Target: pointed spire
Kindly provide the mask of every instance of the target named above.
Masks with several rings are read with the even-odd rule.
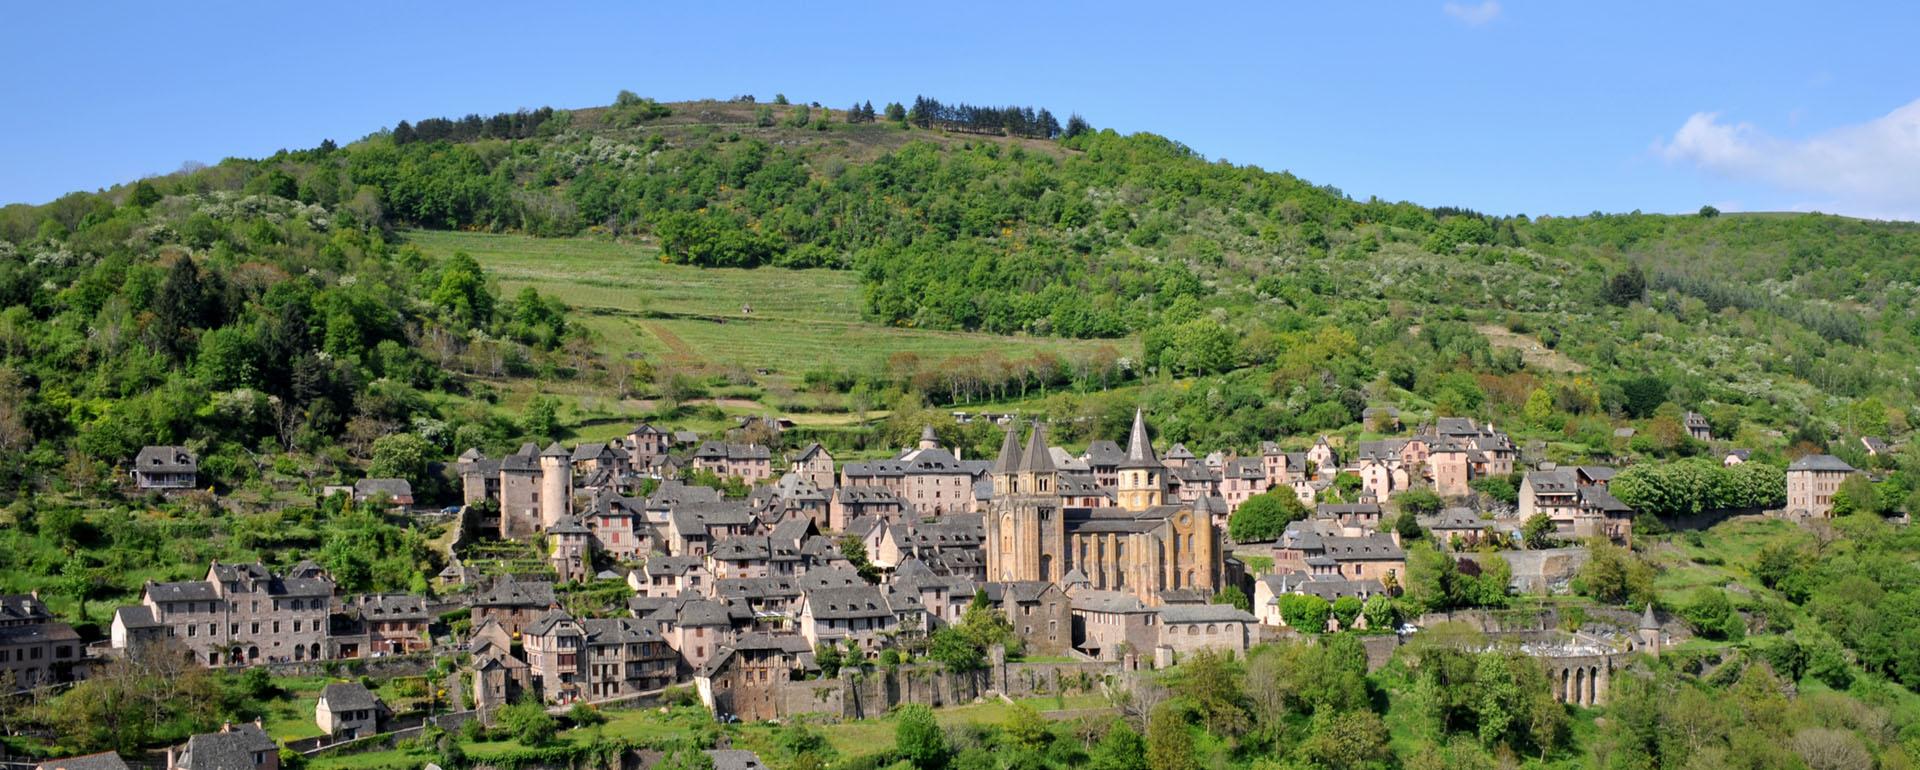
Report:
[[[1007,428],[999,454],[991,469],[993,474],[1010,474],[1019,471],[1021,460],[1021,454],[1016,433],[1018,425],[1017,421],[1010,424]]]
[[[1655,616],[1652,604],[1649,601],[1646,605],[1639,627],[1640,630],[1658,630],[1660,626]]]
[[[1143,410],[1137,408],[1131,427],[1126,455],[1119,464],[1119,468],[1155,468],[1162,466],[1155,454],[1144,421]]]
[[[1038,420],[1035,420],[1021,461],[1020,470],[1033,472],[1052,473],[1056,471],[1046,441],[1046,425]]]

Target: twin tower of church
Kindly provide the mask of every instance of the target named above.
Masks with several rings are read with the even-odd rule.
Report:
[[[991,471],[994,493],[987,515],[987,578],[996,581],[1049,581],[1072,588],[1117,591],[1135,595],[1150,606],[1174,599],[1208,598],[1223,584],[1222,545],[1213,514],[1226,508],[1218,498],[1196,497],[1189,502],[1169,504],[1167,472],[1151,445],[1142,412],[1136,411],[1126,449],[1110,490],[1098,490],[1098,495],[1111,495],[1113,506],[1069,506],[1069,498],[1080,499],[1093,477],[1075,480],[1073,495],[1063,494],[1062,473],[1053,461],[1044,424],[1035,422],[1023,450],[1018,441],[1017,427],[1010,427]]]

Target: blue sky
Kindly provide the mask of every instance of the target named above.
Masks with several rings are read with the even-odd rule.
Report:
[[[1139,3],[820,3],[554,4],[128,4],[12,6],[0,55],[0,202],[36,202],[203,162],[360,137],[402,119],[537,107],[604,105],[621,87],[664,100],[774,93],[836,107],[928,95],[949,101],[1033,104],[1084,115],[1097,126],[1166,134],[1211,157],[1289,171],[1349,193],[1509,214],[1580,214],[1595,210],[1817,210],[1873,217],[1920,219],[1920,57],[1913,53],[1920,3],[1631,2],[1585,3],[1520,0],[1406,0],[1401,2]]]

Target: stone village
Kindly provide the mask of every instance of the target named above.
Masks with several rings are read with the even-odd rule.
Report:
[[[89,645],[33,596],[0,596],[0,664],[25,688],[83,677],[91,660],[158,649],[183,652],[208,667],[265,666],[308,671],[325,664],[458,656],[465,669],[458,701],[477,719],[522,698],[561,705],[630,701],[689,685],[717,719],[755,721],[812,713],[858,719],[907,701],[943,706],[993,693],[1018,695],[1165,667],[1200,648],[1242,652],[1263,641],[1292,633],[1280,608],[1289,596],[1363,600],[1398,592],[1408,557],[1392,520],[1394,497],[1413,489],[1429,489],[1452,505],[1418,523],[1461,561],[1499,557],[1511,562],[1513,591],[1543,592],[1563,587],[1591,539],[1630,542],[1634,512],[1607,492],[1614,468],[1541,465],[1524,470],[1517,507],[1482,511],[1462,506],[1477,479],[1514,474],[1522,454],[1504,432],[1466,418],[1442,418],[1398,438],[1335,447],[1323,438],[1301,453],[1267,443],[1247,455],[1153,446],[1146,414],[1137,411],[1122,441],[1096,440],[1078,455],[1048,443],[1047,424],[997,416],[1005,440],[993,458],[963,459],[926,428],[916,445],[883,460],[839,462],[818,443],[779,459],[765,445],[708,440],[643,424],[607,444],[526,446],[499,458],[469,449],[451,463],[460,485],[459,543],[517,543],[536,550],[545,568],[489,574],[453,557],[437,595],[343,595],[323,568],[306,561],[278,573],[258,564],[209,564],[203,580],[146,584],[139,603],[115,611],[107,640]],[[1625,655],[1654,654],[1686,631],[1648,608],[1566,632],[1549,623],[1481,629],[1542,659],[1561,701],[1596,706]],[[1004,616],[1018,640],[1017,655],[996,645],[981,670],[965,675],[922,663],[876,679],[821,675],[820,654],[872,661],[915,650],[978,603]],[[278,768],[277,748],[256,725],[238,725],[194,738],[168,755],[170,768],[230,767]],[[328,685],[314,716],[330,741],[346,741],[391,730],[386,705],[359,683]],[[1311,512],[1270,542],[1235,543],[1227,536],[1229,516],[1248,499],[1271,492],[1294,496]],[[1797,460],[1787,471],[1789,516],[1822,517],[1839,483],[1856,471],[1832,456]],[[182,447],[149,447],[136,458],[130,481],[144,490],[191,489],[196,459]],[[624,611],[577,615],[562,607],[563,586],[623,583]],[[413,493],[403,479],[371,479],[328,491],[405,507]],[[1515,548],[1523,521],[1545,515],[1566,546],[1544,551]],[[1370,656],[1382,660],[1416,625],[1367,635]],[[698,473],[739,481],[749,492],[740,498],[683,479]],[[1360,479],[1354,494],[1325,502],[1341,474]],[[1251,600],[1251,613],[1214,599],[1230,587]],[[1472,549],[1489,537],[1508,545],[1502,550]]]

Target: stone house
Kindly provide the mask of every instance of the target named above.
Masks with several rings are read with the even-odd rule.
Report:
[[[197,457],[183,445],[144,446],[137,454],[129,473],[137,489],[144,491],[160,491],[192,489],[197,486]]]
[[[790,468],[791,473],[810,482],[816,490],[826,490],[835,486],[835,460],[828,449],[816,442],[810,444],[795,455]]]
[[[628,584],[641,596],[670,597],[689,592],[704,594],[710,591],[715,579],[704,556],[672,556],[661,554],[652,554],[641,568],[629,573]]]
[[[168,751],[167,770],[279,770],[279,745],[265,733],[258,721],[251,723],[236,724],[226,723],[219,732],[192,735],[181,749]]]
[[[557,605],[553,583],[544,581],[522,581],[503,577],[473,598],[471,622],[476,629],[490,619],[497,623],[511,636],[519,636],[528,625]]]
[[[666,457],[673,443],[673,438],[670,433],[650,424],[642,423],[630,430],[625,438],[629,465],[635,472],[646,473],[655,470]]]
[[[1249,631],[1258,621],[1254,616],[1229,605],[1205,604],[1164,605],[1158,609],[1159,645],[1171,648],[1179,656],[1205,649],[1224,650],[1239,656],[1244,654],[1249,645]]]
[[[367,478],[354,482],[352,498],[357,502],[364,503],[383,501],[395,507],[414,506],[415,500],[411,484],[406,479],[394,478]]]
[[[869,654],[876,652],[890,636],[903,632],[922,632],[926,630],[924,609],[917,599],[898,592],[889,592],[877,586],[855,586],[842,588],[810,589],[802,597],[798,629],[810,644],[851,640],[861,649]]]
[[[886,521],[896,521],[901,518],[905,509],[905,502],[893,491],[881,486],[856,485],[852,486],[842,486],[834,490],[830,503],[829,519],[826,530],[837,532],[847,532],[853,521],[869,518]]]
[[[1286,626],[1279,607],[1280,597],[1290,594],[1313,595],[1332,603],[1342,597],[1350,596],[1363,601],[1376,594],[1384,593],[1385,589],[1380,581],[1365,579],[1347,579],[1329,575],[1313,575],[1301,572],[1267,574],[1256,581],[1252,602],[1256,616],[1263,625]]]
[[[1322,503],[1315,507],[1315,517],[1321,519],[1330,519],[1338,523],[1342,530],[1342,534],[1357,535],[1377,531],[1384,520],[1384,511],[1379,503],[1342,503],[1338,504]]]
[[[1438,513],[1417,518],[1421,527],[1429,532],[1437,543],[1469,549],[1476,547],[1485,537],[1486,531],[1493,526],[1493,522],[1483,519],[1473,510],[1462,507],[1448,507]]]
[[[1524,520],[1543,513],[1553,519],[1558,537],[1569,539],[1603,537],[1621,544],[1630,543],[1633,510],[1611,495],[1607,487],[1614,473],[1610,467],[1547,467],[1526,473],[1520,486],[1517,516]]]
[[[329,643],[334,658],[353,658],[423,652],[430,648],[429,629],[432,620],[423,597],[408,594],[387,593],[358,595],[343,599],[330,618]]]
[[[1230,461],[1221,472],[1220,496],[1226,503],[1228,512],[1236,510],[1240,505],[1253,496],[1266,492],[1269,487],[1268,476],[1262,464],[1262,458],[1243,458]],[[1225,527],[1226,521],[1215,521],[1216,526]]]
[[[1816,517],[1831,517],[1833,495],[1843,481],[1858,472],[1845,462],[1831,455],[1816,454],[1805,456],[1791,463],[1786,470],[1787,490],[1787,510],[1797,515]]]
[[[1689,436],[1698,441],[1709,442],[1713,440],[1709,422],[1703,415],[1690,411],[1685,413],[1682,423]]]
[[[774,635],[757,633],[743,636],[724,648],[695,674],[695,684],[704,703],[717,718],[735,717],[744,722],[764,721],[780,717],[779,693],[784,685],[813,668],[813,649],[805,639],[796,635]]]
[[[517,702],[524,693],[532,690],[528,664],[510,653],[506,647],[495,646],[490,640],[478,640],[470,647],[473,664],[473,706],[483,711]]]
[[[1000,584],[989,584],[989,598],[997,600],[1024,646],[1027,654],[1048,656],[1065,654],[1073,644],[1073,623],[1072,600],[1060,585],[1043,581],[1025,581]]]
[[[528,673],[546,703],[560,703],[606,699],[664,687],[674,681],[678,662],[661,635],[636,618],[575,619],[563,610],[552,610],[528,627],[522,639],[528,660]]]
[[[704,442],[694,453],[692,467],[696,470],[705,470],[721,477],[734,477],[750,485],[770,480],[772,476],[771,453],[767,447],[757,444],[740,444],[712,441]]]
[[[79,672],[75,671],[86,655],[78,633],[68,624],[56,620],[37,594],[0,595],[0,671],[15,690],[26,690],[72,681]],[[0,689],[0,696],[11,694]]]
[[[1074,647],[1101,660],[1119,661],[1129,654],[1147,655],[1158,643],[1158,613],[1133,595],[1116,591],[1094,590],[1076,590],[1071,595],[1070,606],[1073,622]]]
[[[330,683],[323,688],[316,704],[316,723],[323,732],[337,740],[349,740],[379,733],[379,725],[385,715],[386,708],[379,698],[360,683]]]
[[[201,663],[212,666],[323,659],[334,583],[316,567],[305,561],[285,575],[272,574],[262,565],[227,565],[214,561],[204,580],[145,584],[140,605],[119,608],[112,624],[111,645],[121,650],[149,635],[164,635],[184,645]]]

